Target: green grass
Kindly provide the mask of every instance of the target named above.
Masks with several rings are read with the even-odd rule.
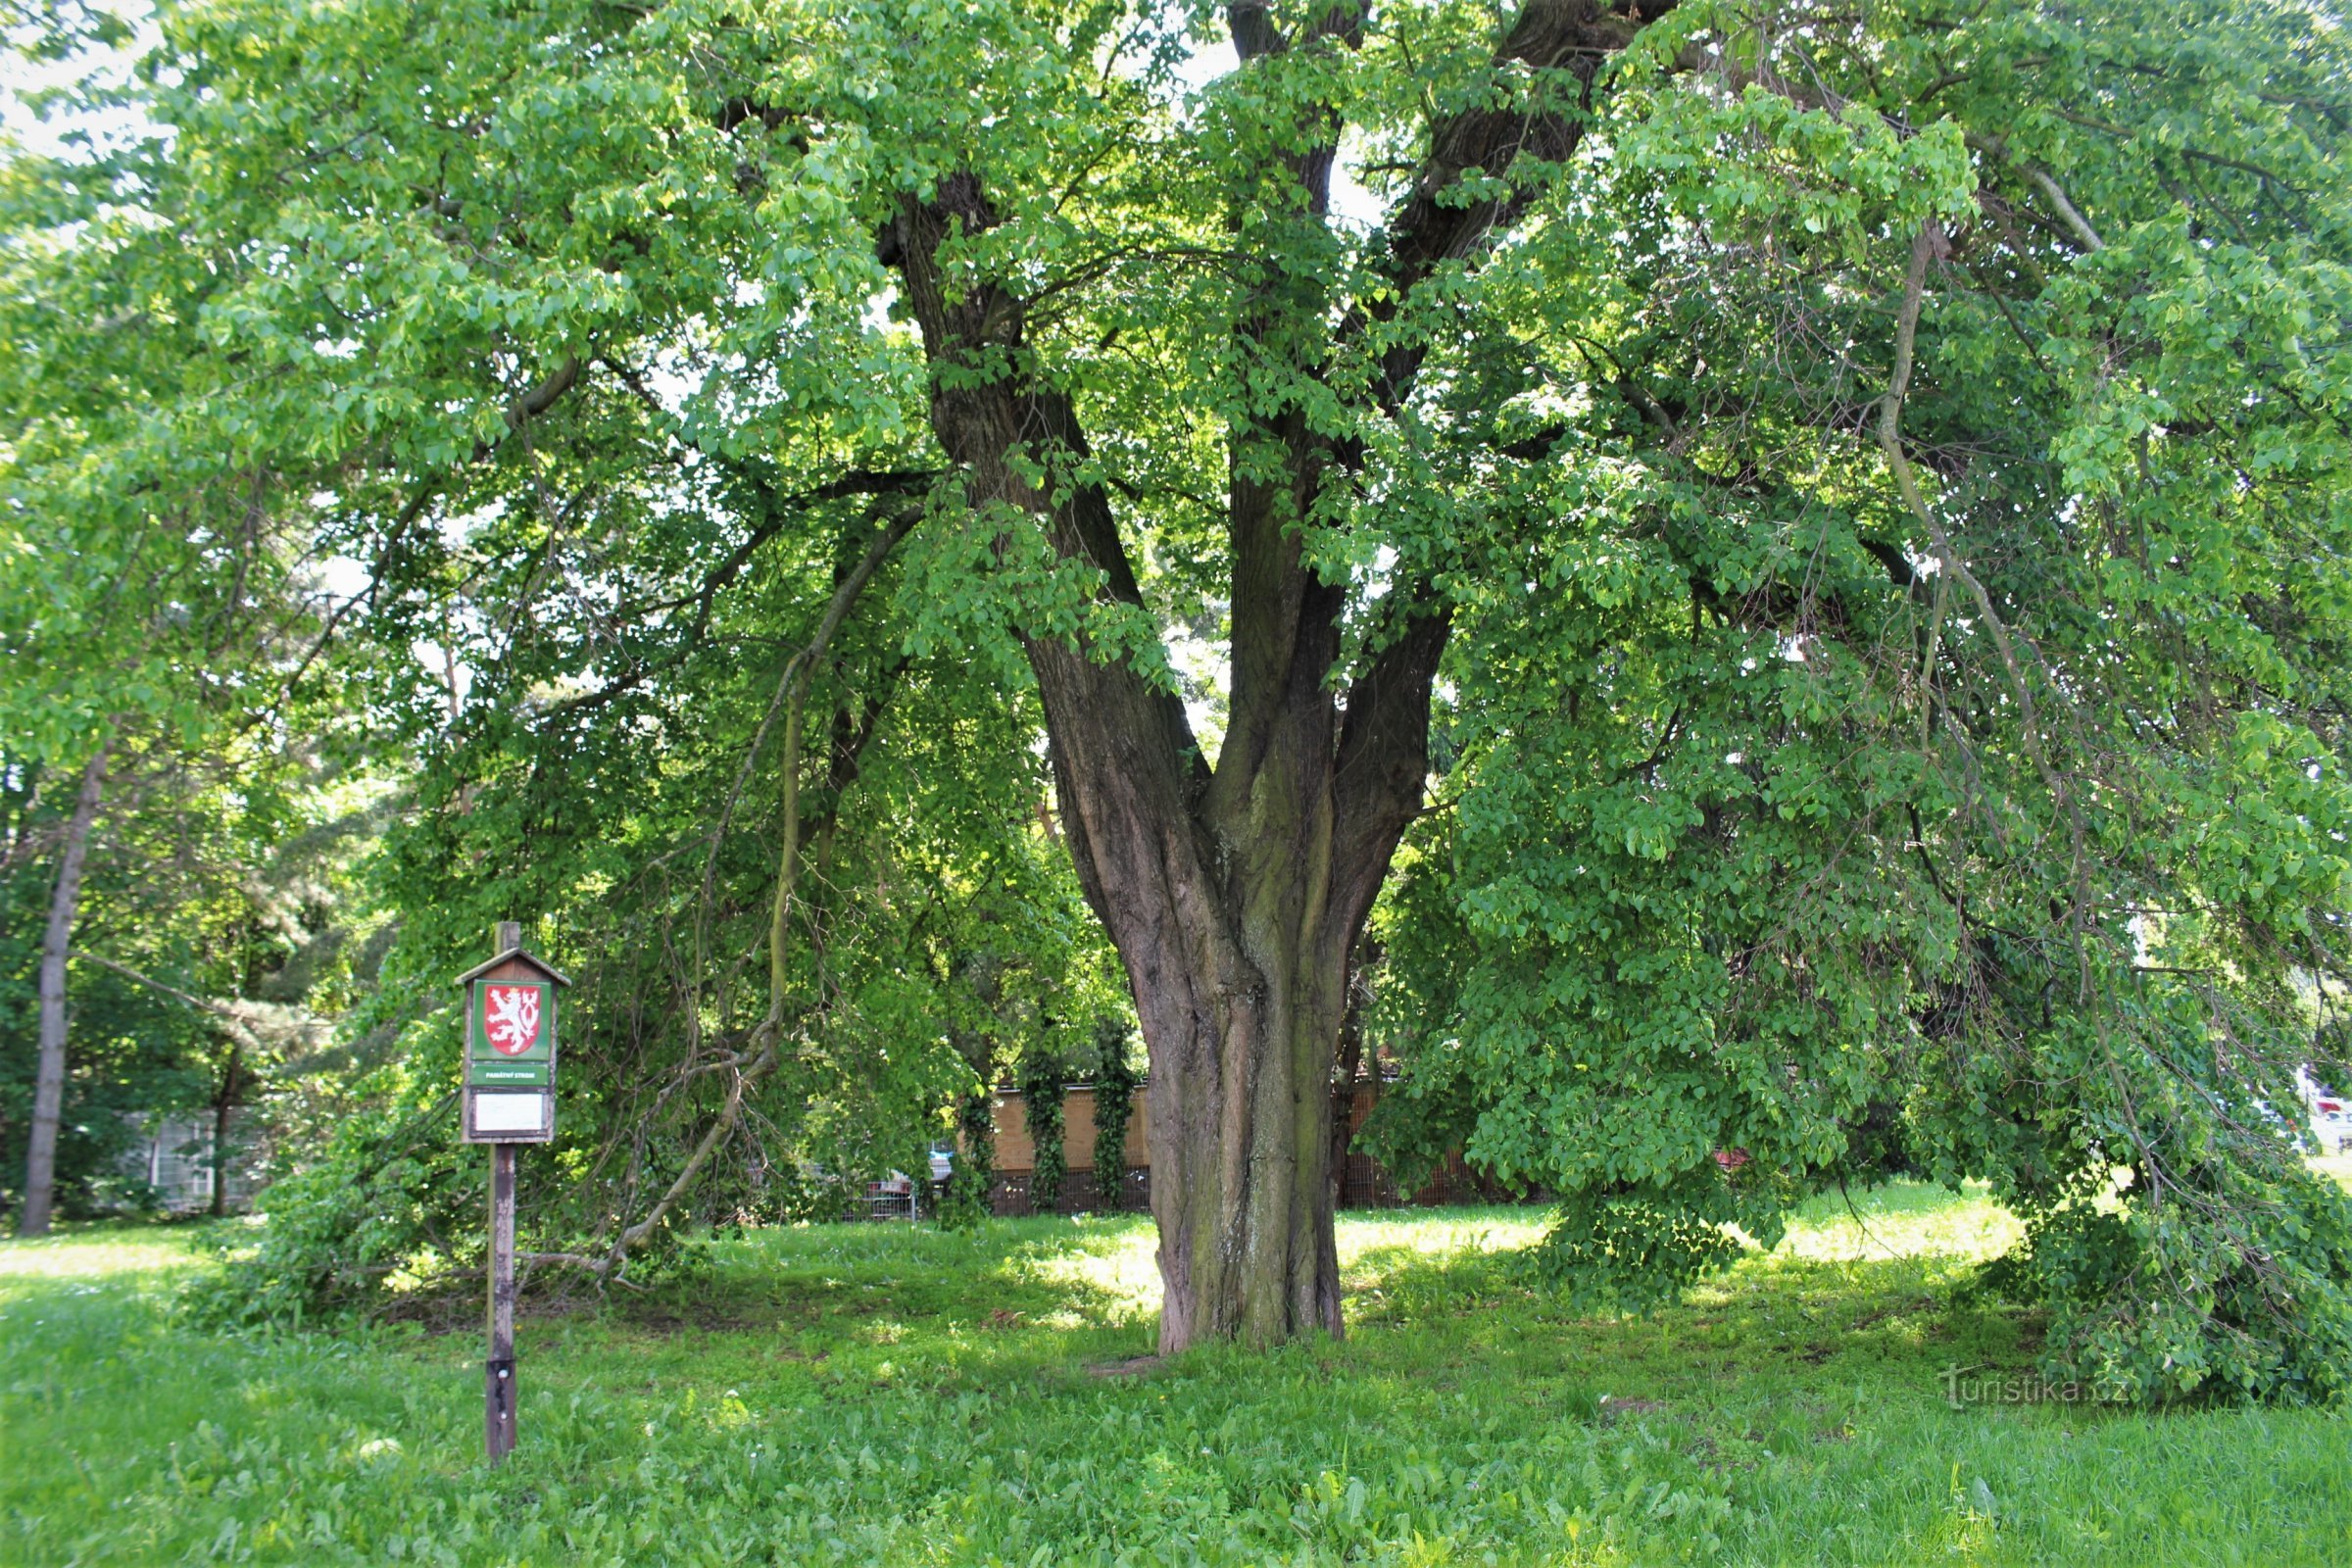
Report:
[[[1810,1209],[1786,1242],[1645,1321],[1574,1316],[1529,1287],[1508,1252],[1537,1234],[1537,1216],[1503,1208],[1343,1217],[1350,1337],[1261,1356],[1220,1349],[1110,1374],[1152,1343],[1152,1235],[1139,1220],[1002,1222],[962,1237],[891,1225],[742,1233],[710,1244],[702,1278],[600,1310],[527,1315],[521,1325],[521,1449],[499,1473],[480,1465],[479,1332],[222,1338],[175,1325],[171,1291],[199,1255],[187,1231],[105,1230],[0,1248],[0,1561],[34,1564],[242,1561],[315,1564],[1092,1563],[2352,1563],[2352,1427],[2340,1410],[2134,1414],[2063,1403],[1947,1405],[1943,1368],[1984,1378],[2030,1368],[2035,1324],[2019,1312],[1956,1302],[1952,1287],[2014,1235],[2009,1217],[1983,1200],[1901,1187]]]

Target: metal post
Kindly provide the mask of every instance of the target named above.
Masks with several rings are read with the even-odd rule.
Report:
[[[514,1336],[515,1219],[515,1144],[500,1143],[491,1146],[488,1328],[488,1354],[485,1366],[485,1445],[488,1461],[495,1467],[515,1446],[517,1404]],[[510,952],[520,945],[519,922],[498,922],[495,932],[496,953]]]

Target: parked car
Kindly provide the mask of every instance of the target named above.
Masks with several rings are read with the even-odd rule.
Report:
[[[2330,1096],[2319,1096],[2311,1101],[2314,1135],[2322,1152],[2352,1153],[2352,1110],[2343,1100]]]
[[[868,1217],[874,1219],[901,1218],[913,1219],[919,1217],[920,1205],[915,1184],[902,1172],[893,1171],[884,1179],[867,1182],[865,1192]]]

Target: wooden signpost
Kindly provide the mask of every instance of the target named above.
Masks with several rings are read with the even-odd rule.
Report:
[[[494,933],[495,957],[458,978],[467,1013],[462,1126],[466,1142],[491,1145],[489,1251],[488,1354],[485,1365],[485,1447],[491,1464],[500,1463],[515,1445],[517,1402],[514,1339],[516,1146],[553,1139],[558,1029],[557,991],[570,982],[522,949],[519,922],[499,922]]]

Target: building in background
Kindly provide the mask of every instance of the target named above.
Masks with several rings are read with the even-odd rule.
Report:
[[[1345,1157],[1336,1202],[1340,1208],[1363,1208],[1517,1201],[1534,1197],[1479,1179],[1454,1152],[1431,1182],[1413,1193],[1400,1192],[1394,1177],[1370,1155],[1351,1149],[1355,1134],[1372,1112],[1383,1087],[1378,1080],[1360,1076],[1353,1084],[1333,1086],[1335,1122],[1344,1119],[1350,1148]],[[1028,1131],[1023,1094],[1015,1087],[1000,1088],[995,1099],[995,1179],[991,1196],[992,1208],[1000,1215],[1029,1214],[1040,1210],[1030,1185],[1036,1155]],[[1070,1086],[1064,1099],[1064,1151],[1066,1166],[1059,1202],[1048,1206],[1058,1212],[1082,1212],[1100,1207],[1095,1172],[1097,1157],[1093,1088],[1082,1084]],[[1125,1168],[1122,1209],[1138,1211],[1150,1209],[1151,1153],[1148,1135],[1150,1083],[1139,1084],[1120,1158]]]
[[[209,1110],[180,1114],[132,1115],[135,1140],[123,1155],[123,1173],[152,1189],[162,1211],[179,1215],[245,1211],[260,1188],[261,1152],[257,1146],[258,1120],[254,1112],[242,1107],[229,1111],[226,1130],[226,1193],[218,1206],[215,1200],[216,1172],[221,1168],[216,1154],[216,1114]]]

